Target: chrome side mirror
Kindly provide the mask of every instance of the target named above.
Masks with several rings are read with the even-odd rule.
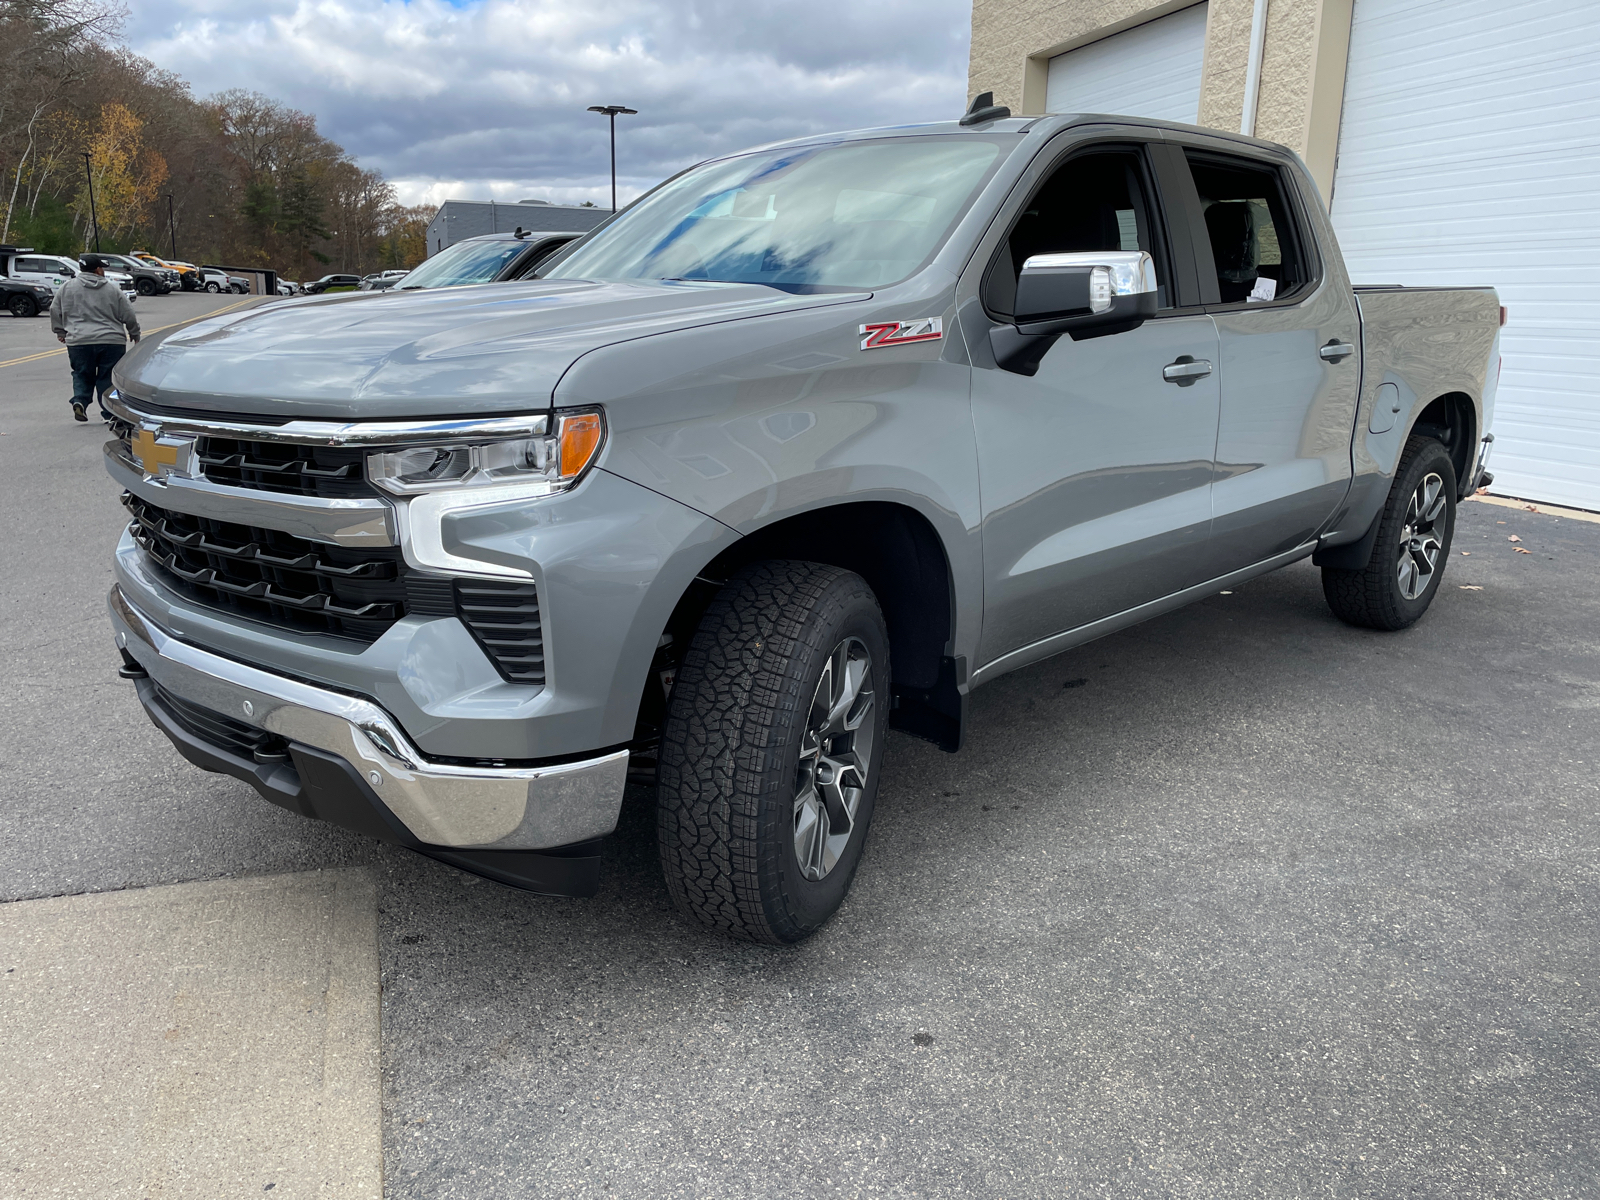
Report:
[[[1120,251],[1034,255],[1024,262],[1018,282],[1015,307],[1015,324],[1023,335],[1059,333],[1132,319],[1138,324],[1155,312],[1157,284],[1153,260],[1149,253]]]
[[[1029,377],[1035,373],[1039,362],[1062,333],[1078,340],[1124,332],[1137,327],[1157,311],[1158,286],[1153,259],[1148,252],[1102,251],[1094,252],[1035,255],[1025,260],[1018,280],[1012,325],[999,325],[990,330],[997,366]]]

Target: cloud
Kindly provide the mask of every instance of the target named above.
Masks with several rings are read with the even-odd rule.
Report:
[[[447,196],[609,202],[609,168],[605,118],[585,111],[590,104],[622,103],[641,111],[618,119],[618,186],[625,200],[695,161],[755,144],[825,131],[953,117],[964,106],[970,10],[968,0],[774,0],[755,4],[718,0],[476,0],[460,5],[431,0],[135,0],[127,30],[135,50],[189,80],[199,96],[231,87],[253,88],[316,115],[321,131],[394,182],[407,202],[437,201]]]

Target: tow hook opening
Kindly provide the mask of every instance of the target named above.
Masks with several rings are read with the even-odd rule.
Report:
[[[119,667],[117,673],[120,678],[130,680],[138,680],[148,678],[148,673],[139,663],[125,648],[120,648],[122,663]]]

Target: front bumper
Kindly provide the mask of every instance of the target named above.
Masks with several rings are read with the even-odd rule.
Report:
[[[513,766],[442,762],[425,758],[384,708],[358,696],[332,691],[219,656],[172,637],[131,603],[119,585],[111,589],[109,604],[117,645],[135,664],[126,673],[138,679],[141,700],[153,720],[192,762],[242,778],[272,802],[533,890],[591,894],[592,880],[546,881],[540,859],[595,861],[590,842],[615,828],[627,775],[628,753],[624,750],[561,764]]]

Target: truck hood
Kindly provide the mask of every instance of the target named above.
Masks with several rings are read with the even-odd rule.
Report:
[[[863,300],[871,293],[795,295],[759,285],[677,281],[594,282],[577,280],[549,280],[406,292],[371,292],[266,304],[248,311],[205,319],[133,351],[117,366],[117,382],[132,398],[168,408],[309,419],[421,418],[528,411],[550,405],[556,382],[579,356],[602,346],[678,329]]]

